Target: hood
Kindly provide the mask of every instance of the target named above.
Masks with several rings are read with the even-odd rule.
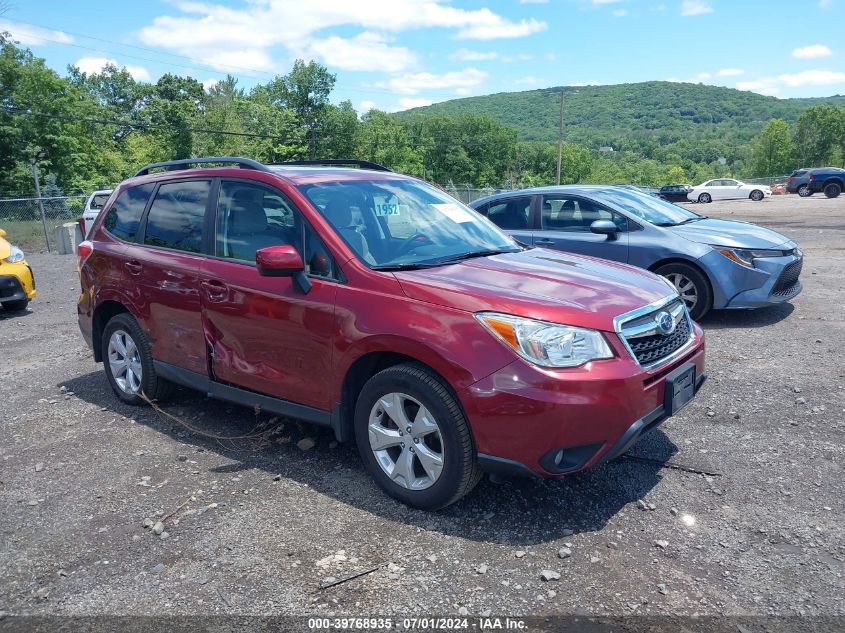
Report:
[[[7,240],[0,236],[0,260],[7,258],[11,253],[11,244]]]
[[[724,246],[734,248],[758,248],[763,249],[780,247],[791,240],[776,232],[750,223],[732,220],[725,220],[708,218],[703,220],[689,223],[684,225],[667,228],[676,234],[696,243]]]
[[[613,318],[671,295],[672,291],[662,279],[644,270],[603,260],[542,249],[531,249],[524,251],[474,259],[447,266],[395,273],[404,293],[413,299],[472,312],[492,311],[608,331],[613,331]]]

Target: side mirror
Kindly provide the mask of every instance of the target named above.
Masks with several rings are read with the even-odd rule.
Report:
[[[256,262],[259,275],[273,277],[292,277],[294,282],[302,292],[307,294],[311,288],[311,284],[304,270],[304,264],[301,257],[294,247],[289,245],[280,245],[263,248],[256,252]]]
[[[590,232],[607,236],[609,240],[615,240],[619,231],[619,229],[614,222],[607,220],[595,220],[590,226]]]

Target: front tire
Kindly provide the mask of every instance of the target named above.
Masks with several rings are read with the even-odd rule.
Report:
[[[26,309],[29,303],[29,299],[24,299],[20,300],[3,302],[2,307],[6,310],[11,312],[22,311]]]
[[[710,194],[707,193],[703,193],[698,196],[698,202],[701,203],[708,203],[712,202],[712,198]]]
[[[690,265],[682,263],[671,263],[654,270],[655,273],[668,279],[676,288],[687,306],[693,320],[699,320],[709,312],[712,307],[713,295],[710,285],[704,274],[698,269]]]
[[[824,193],[827,198],[837,198],[841,194],[842,190],[842,186],[837,183],[830,183],[825,185],[824,189]]]
[[[813,192],[807,184],[800,186],[797,190],[798,195],[801,197],[808,197],[813,195]]]
[[[110,384],[115,393],[122,401],[132,405],[139,405],[147,401],[142,396],[154,401],[165,399],[173,391],[173,384],[157,376],[154,366],[149,340],[133,316],[127,313],[121,313],[110,319],[103,331],[101,346],[105,371]]]
[[[753,190],[750,194],[750,199],[757,202],[763,200],[764,196],[763,192],[759,190]]]
[[[408,505],[425,510],[437,510],[452,504],[471,491],[481,477],[469,424],[455,396],[443,379],[421,365],[409,363],[390,367],[373,376],[364,386],[357,400],[354,420],[356,443],[366,468],[379,486],[390,496]]]

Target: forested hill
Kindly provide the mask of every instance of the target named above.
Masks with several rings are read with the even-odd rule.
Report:
[[[400,116],[470,113],[491,115],[502,123],[517,129],[520,139],[548,141],[557,139],[560,91],[565,92],[565,136],[567,140],[595,149],[606,146],[643,153],[655,145],[671,144],[683,140],[710,140],[734,146],[751,140],[771,118],[779,118],[793,124],[804,109],[826,102],[845,106],[845,96],[816,99],[780,99],[728,88],[696,84],[655,81],[642,83],[578,87],[556,87],[520,92],[502,93],[452,100],[403,112]]]

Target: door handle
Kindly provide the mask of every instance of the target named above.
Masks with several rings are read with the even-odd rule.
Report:
[[[136,260],[132,260],[124,263],[125,267],[130,274],[135,275],[139,275],[142,271],[142,265]]]
[[[201,282],[202,287],[204,288],[210,297],[220,297],[228,292],[228,286],[217,280],[206,280]]]

